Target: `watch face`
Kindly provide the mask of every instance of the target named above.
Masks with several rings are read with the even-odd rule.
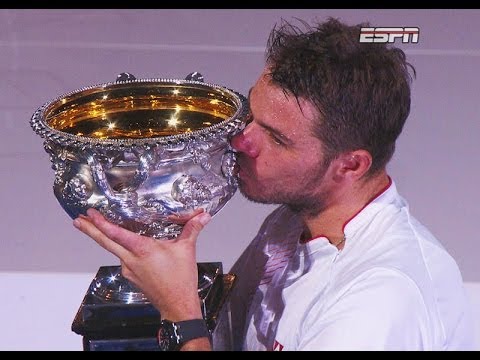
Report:
[[[174,338],[173,330],[172,328],[172,324],[168,323],[163,323],[162,321],[158,334],[158,342],[159,346],[162,351],[169,351],[174,350],[177,344]]]

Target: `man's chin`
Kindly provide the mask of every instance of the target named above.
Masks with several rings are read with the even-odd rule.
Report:
[[[250,193],[247,189],[246,185],[245,184],[242,180],[238,180],[238,189],[241,194],[246,198],[250,200],[251,197]]]
[[[239,186],[238,188],[241,194],[248,200],[255,203],[264,204],[275,204],[275,202],[270,199],[265,198],[265,196],[261,196],[260,194],[250,191],[248,189],[245,185],[240,182],[239,181]]]
[[[258,202],[257,198],[254,193],[251,192],[246,185],[242,180],[239,180],[238,185],[238,189],[241,194],[247,199],[254,202]]]

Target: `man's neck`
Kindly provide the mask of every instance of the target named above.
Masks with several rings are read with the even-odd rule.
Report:
[[[346,190],[335,194],[335,198],[320,214],[313,216],[304,216],[303,220],[306,226],[305,232],[303,236],[305,240],[323,236],[327,237],[333,245],[341,244],[343,248],[344,232],[344,228],[347,222],[353,218],[357,214],[383,190],[388,186],[390,179],[385,171],[364,182],[357,183]]]

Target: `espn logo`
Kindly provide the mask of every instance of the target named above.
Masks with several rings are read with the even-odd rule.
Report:
[[[364,43],[393,43],[397,39],[401,39],[402,43],[418,43],[419,37],[419,27],[363,27],[360,31],[360,35],[359,42]]]

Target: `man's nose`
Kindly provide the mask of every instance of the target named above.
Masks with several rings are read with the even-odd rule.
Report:
[[[256,158],[259,153],[259,148],[252,131],[252,126],[250,123],[243,131],[239,133],[232,137],[231,142],[232,147],[237,151],[243,153],[252,158]]]

